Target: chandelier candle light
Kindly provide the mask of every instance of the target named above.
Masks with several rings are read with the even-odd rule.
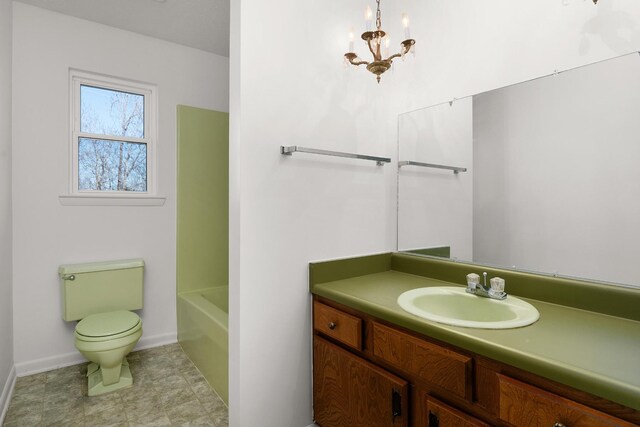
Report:
[[[401,42],[401,52],[393,55],[389,56],[389,48],[390,40],[381,28],[381,23],[380,0],[376,0],[377,5],[376,18],[376,30],[371,31],[372,19],[372,11],[369,6],[365,12],[366,30],[361,37],[364,41],[366,41],[369,49],[373,56],[373,62],[362,61],[354,51],[353,31],[349,35],[349,52],[343,56],[350,64],[357,66],[362,65],[366,65],[367,70],[375,74],[379,84],[381,75],[391,67],[394,58],[402,57],[411,50],[415,44],[415,40],[410,38],[408,15],[403,15],[402,21],[405,34],[405,40]],[[382,51],[384,43],[384,54],[387,58],[383,60]]]

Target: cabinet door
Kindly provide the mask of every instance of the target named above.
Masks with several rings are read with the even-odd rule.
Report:
[[[408,386],[407,382],[331,343],[314,335],[313,397],[315,422],[322,427],[406,427],[408,423]]]
[[[631,427],[635,425],[625,421],[538,388],[511,378],[498,374],[500,393],[500,409],[499,414],[501,419],[513,425],[527,427],[566,426],[571,427]]]
[[[426,413],[427,419],[424,425],[428,427],[489,427],[489,425],[466,414],[431,397],[427,397],[427,409]]]

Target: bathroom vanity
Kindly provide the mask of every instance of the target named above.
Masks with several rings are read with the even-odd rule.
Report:
[[[499,275],[507,280],[507,291],[527,300],[539,310],[540,320],[523,328],[492,330],[448,326],[422,319],[401,309],[396,300],[404,291],[422,287],[464,285],[466,273],[480,272],[478,266],[396,253],[310,264],[310,283],[313,296],[313,380],[314,418],[320,427],[349,426],[529,426],[631,426],[640,424],[640,332],[640,291],[572,280],[485,268],[491,276]]]
[[[640,106],[640,56],[638,52],[398,115],[398,199],[397,250],[405,252],[310,264],[310,285],[313,296],[313,392],[315,421],[322,427],[389,426],[625,426],[640,425],[640,290],[637,281],[637,218],[640,211],[640,187],[633,185],[640,176],[632,164],[640,155],[640,147],[636,142],[640,124],[633,116]],[[488,322],[506,320],[471,285],[466,294],[467,277],[480,278],[486,271],[488,278],[506,278],[506,293],[521,299],[534,316],[511,329],[487,329]],[[445,292],[458,295],[454,304]]]

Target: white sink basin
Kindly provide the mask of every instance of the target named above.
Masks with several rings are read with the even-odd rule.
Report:
[[[515,328],[530,325],[539,319],[539,311],[530,304],[509,294],[505,300],[498,300],[481,297],[466,292],[464,287],[429,287],[415,289],[405,292],[399,296],[397,302],[405,311],[428,320],[450,325],[472,328],[495,329],[502,329]]]

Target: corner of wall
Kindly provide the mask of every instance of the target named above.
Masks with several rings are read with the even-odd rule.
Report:
[[[13,4],[11,0],[0,0],[0,93],[4,94],[0,100],[0,343],[0,384],[4,384],[0,392],[0,425],[5,416],[14,387],[16,375],[13,350],[13,289],[12,266],[13,262],[12,180],[12,83]]]
[[[11,398],[14,390],[16,378],[16,371],[14,366],[10,371],[7,379],[0,395],[0,425],[3,423],[6,416]]]

